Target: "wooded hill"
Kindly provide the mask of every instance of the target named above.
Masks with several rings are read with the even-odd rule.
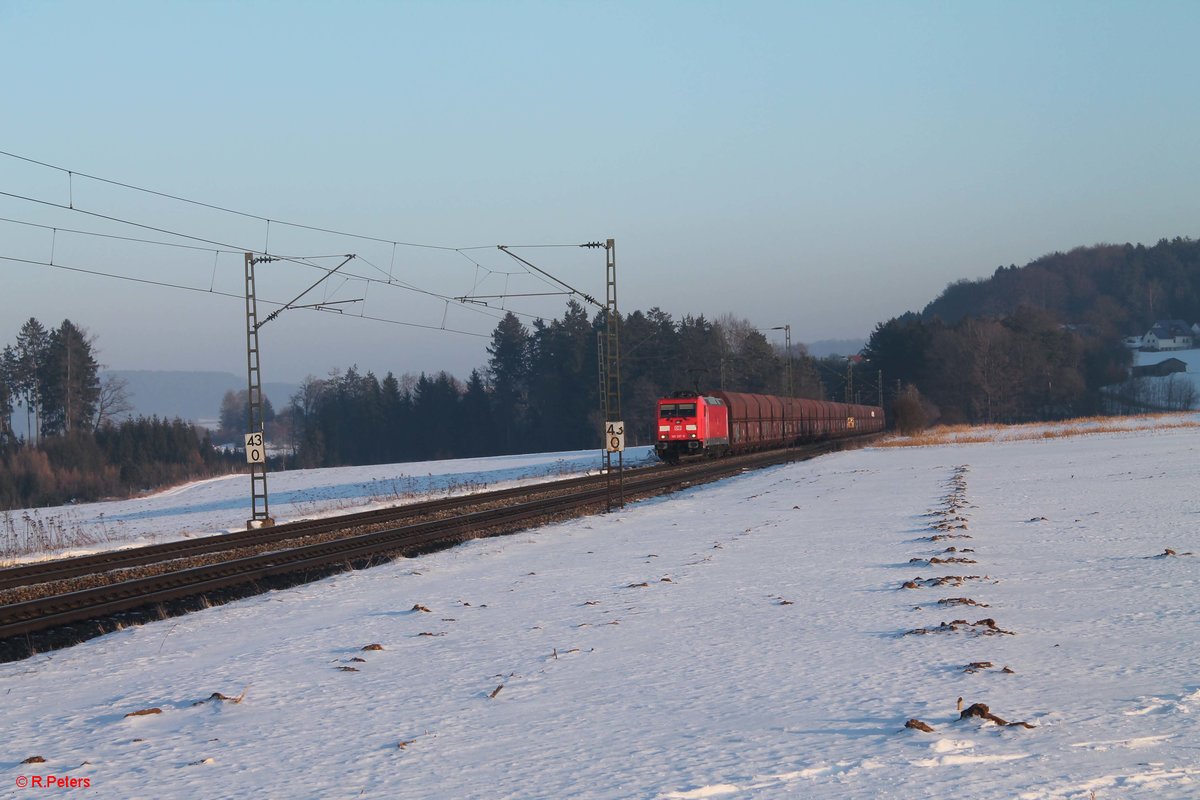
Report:
[[[1080,247],[1067,252],[1048,254],[1023,266],[998,267],[991,277],[974,281],[964,280],[952,284],[920,313],[923,320],[939,319],[946,324],[955,324],[966,317],[991,318],[1008,316],[1022,306],[1051,312],[1064,323],[1090,326],[1099,334],[1119,338],[1127,334],[1144,334],[1155,321],[1169,317],[1200,322],[1200,243],[1190,238],[1163,239],[1151,247],[1129,244]]]
[[[919,314],[909,313],[877,325],[864,351],[867,362],[923,407],[923,419],[951,422],[1022,421],[1105,412],[1107,406],[1101,388],[1126,381],[1131,357],[1120,341],[1125,335],[1145,333],[1157,319],[1179,318],[1192,322],[1200,320],[1200,243],[1182,237],[1153,245],[1097,245],[1044,256],[1024,266],[999,267],[990,278],[953,283]]]

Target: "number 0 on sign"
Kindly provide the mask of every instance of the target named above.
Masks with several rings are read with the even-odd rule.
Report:
[[[614,421],[606,423],[605,434],[607,452],[622,452],[625,448],[625,431],[623,421]]]
[[[265,450],[262,432],[250,433],[245,435],[245,447],[247,463],[265,463]]]

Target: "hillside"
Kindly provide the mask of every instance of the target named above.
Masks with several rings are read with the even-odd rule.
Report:
[[[1155,246],[1102,244],[1049,254],[1022,266],[998,267],[990,278],[959,281],[948,286],[939,297],[927,305],[920,315],[927,320],[937,318],[950,325],[968,316],[991,317],[1007,315],[1022,306],[1054,312],[1063,322],[1092,325],[1100,334],[1121,337],[1129,333],[1144,333],[1154,321],[1166,318],[1200,321],[1200,241],[1178,237],[1171,240],[1162,239]]]
[[[1113,410],[1105,395],[1129,377],[1130,354],[1121,341],[1129,334],[1144,334],[1157,319],[1200,320],[1200,242],[1179,237],[1147,247],[1143,245],[1099,245],[1046,255],[1022,267],[999,267],[990,278],[954,282],[919,314],[909,312],[877,325],[863,351],[869,368],[882,375],[894,398],[904,389],[909,407],[921,409],[914,418],[947,422],[1011,422],[1079,416]]]
[[[1158,319],[1200,319],[1200,242],[1179,236],[1169,241],[1164,238],[1151,248],[1141,245],[1098,245],[1076,248],[1066,253],[1051,253],[1022,266],[999,266],[992,277],[953,283],[923,310],[922,317],[954,323],[965,317],[999,317],[1024,305],[1052,312],[1068,323],[1092,325],[1103,331],[1143,333]]]

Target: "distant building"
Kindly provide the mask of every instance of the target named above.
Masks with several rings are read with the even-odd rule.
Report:
[[[1153,351],[1175,350],[1190,349],[1193,343],[1192,327],[1182,320],[1162,320],[1157,322],[1143,338],[1143,349]]]
[[[1128,336],[1122,341],[1127,348],[1134,349],[1140,349],[1144,343],[1144,337],[1140,335],[1134,335]]]
[[[1153,365],[1148,365],[1134,366],[1131,371],[1132,377],[1164,377],[1171,374],[1187,372],[1187,364],[1181,360],[1176,358],[1168,358]]]

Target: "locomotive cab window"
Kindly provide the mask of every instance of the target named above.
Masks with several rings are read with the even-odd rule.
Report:
[[[696,415],[696,403],[679,403],[677,404],[662,404],[660,407],[660,418],[685,417],[692,417]]]

